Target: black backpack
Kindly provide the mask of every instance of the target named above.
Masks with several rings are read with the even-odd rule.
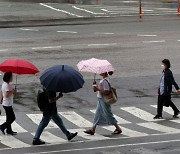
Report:
[[[48,94],[44,91],[38,91],[37,99],[37,103],[40,110],[41,111],[45,111],[47,107],[48,102],[49,102],[48,98]]]

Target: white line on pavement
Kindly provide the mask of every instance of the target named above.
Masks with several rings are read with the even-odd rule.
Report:
[[[74,149],[63,150],[51,151],[42,152],[30,153],[26,153],[29,154],[42,154],[57,153],[69,152],[76,151],[81,151],[88,150],[107,149],[120,147],[135,146],[141,145],[156,144],[170,143],[175,142],[180,142],[180,140],[166,140],[162,141],[150,142],[146,142],[140,143],[142,142],[130,144],[125,144],[119,145],[119,144],[111,146],[107,146],[95,147],[88,148]]]
[[[80,17],[84,17],[76,14],[74,14],[72,13],[64,10],[58,9],[43,3],[41,3],[39,4],[45,7],[49,8],[53,10],[67,14],[73,16]]]
[[[37,29],[32,29],[24,28],[20,28],[20,30],[27,31],[40,31]]]
[[[60,46],[48,46],[44,47],[32,47],[32,50],[36,50],[47,49],[60,48],[62,47]]]
[[[180,42],[180,40],[176,40],[179,42]]]
[[[115,33],[104,33],[96,32],[93,34],[102,35],[100,34],[105,35],[113,35]]]
[[[76,6],[72,6],[73,8],[78,10],[86,12],[92,14],[96,15],[99,14],[106,14],[104,13],[98,13],[90,11],[86,9],[80,8]]]
[[[0,49],[0,52],[4,51],[8,51],[8,49]]]
[[[159,40],[155,41],[143,41],[143,43],[165,43],[167,41],[163,40]]]
[[[116,43],[109,43],[105,44],[88,44],[88,46],[113,46],[118,44]]]
[[[71,31],[56,31],[59,33],[70,33],[75,34],[79,32]]]
[[[143,37],[156,37],[158,35],[152,35],[148,34],[150,35],[146,34],[139,34],[136,36]]]

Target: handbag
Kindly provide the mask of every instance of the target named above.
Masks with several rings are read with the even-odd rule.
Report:
[[[115,88],[112,87],[108,80],[105,79],[107,82],[110,88],[110,90],[109,94],[105,95],[103,95],[103,98],[104,102],[110,105],[116,103],[118,99],[117,97],[117,93]]]

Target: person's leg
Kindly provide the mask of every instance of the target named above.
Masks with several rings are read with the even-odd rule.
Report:
[[[174,115],[178,115],[180,111],[179,110],[171,100],[169,101],[169,105],[174,111]]]
[[[34,140],[39,140],[42,133],[45,127],[47,126],[51,119],[51,116],[43,116],[41,121],[38,127],[34,137]]]
[[[159,95],[158,97],[157,110],[157,116],[162,117],[163,106],[164,96],[165,95]]]
[[[3,123],[0,128],[4,135],[6,133],[4,132],[6,128],[7,130],[8,125],[9,113],[8,107],[4,106],[2,107],[4,108],[6,115],[6,122]]]
[[[9,111],[7,118],[8,123],[7,121],[8,124],[7,131],[8,135],[9,134],[13,133],[11,125],[15,120],[16,119],[15,114],[13,110],[12,106],[7,109],[9,110],[8,113]],[[17,133],[15,132],[14,132],[15,134]]]
[[[60,116],[56,113],[57,114],[53,114],[52,117],[52,119],[58,126],[61,130],[66,136],[70,135],[70,133],[66,128]]]

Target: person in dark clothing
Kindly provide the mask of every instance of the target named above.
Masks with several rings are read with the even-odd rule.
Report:
[[[60,98],[64,96],[63,95],[61,92],[57,97],[55,92],[48,92],[44,89],[47,95],[47,102],[43,102],[46,103],[46,107],[44,111],[43,112],[43,116],[41,121],[38,127],[35,135],[33,141],[33,145],[38,145],[45,144],[45,142],[40,139],[40,137],[45,127],[47,126],[51,119],[54,121],[66,136],[69,141],[73,139],[78,133],[70,133],[66,128],[63,123],[62,119],[61,118],[58,114],[56,105],[56,101]]]
[[[178,85],[174,79],[172,71],[170,69],[171,65],[169,60],[168,59],[164,59],[162,62],[162,66],[163,70],[162,75],[160,79],[160,85],[158,91],[158,98],[157,111],[157,115],[153,118],[156,119],[160,119],[164,118],[162,116],[163,106],[169,107],[169,106],[174,110],[174,114],[173,117],[177,117],[180,113],[179,109],[177,108],[171,100],[172,86],[173,85],[177,91],[178,92],[180,92],[179,87]]]
[[[3,98],[2,103],[4,110],[5,108],[6,116],[6,122],[4,123],[0,126],[0,129],[4,135],[6,129],[6,133],[11,135],[15,135],[18,133],[13,131],[11,126],[12,124],[15,120],[16,119],[15,114],[13,110],[13,96],[16,92],[16,88],[13,88],[12,84],[11,86],[11,83],[13,79],[13,74],[10,72],[6,72],[4,75],[3,79],[4,83],[2,85],[2,94]]]

